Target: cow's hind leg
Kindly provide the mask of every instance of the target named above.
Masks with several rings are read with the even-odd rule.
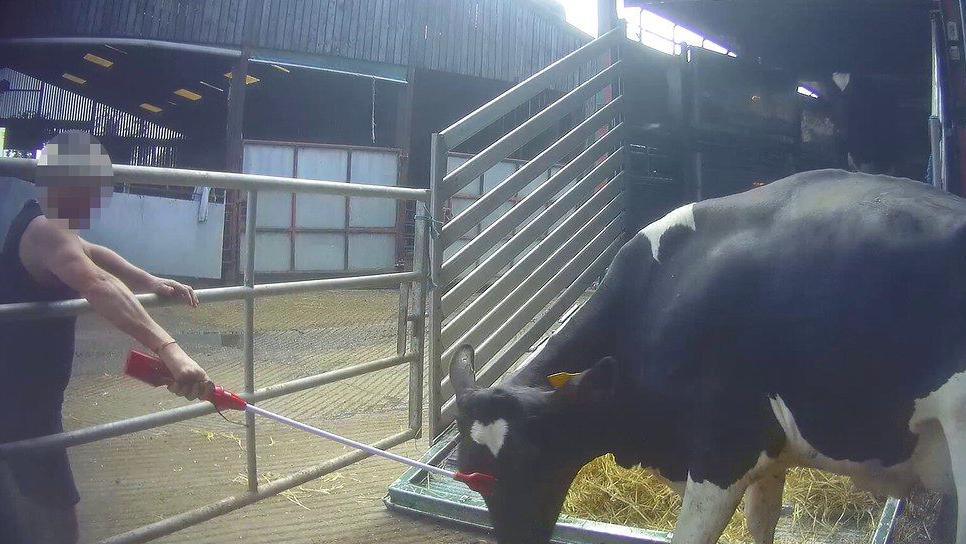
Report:
[[[956,532],[956,544],[966,544],[966,500],[962,500],[966,497],[966,420],[955,425],[956,430],[950,429],[953,425],[942,424],[946,435],[952,467],[957,499]]]
[[[943,429],[948,444],[957,501],[956,532],[956,544],[966,544],[966,499],[966,460],[966,410],[957,410],[958,414],[941,419]]]
[[[745,494],[745,504],[744,508],[748,524],[748,528],[755,544],[773,544],[776,527],[781,513],[782,504],[781,502],[785,479],[786,468],[776,463],[773,467],[769,467],[761,476],[750,484]]]
[[[718,540],[734,513],[747,484],[739,481],[727,488],[721,488],[709,481],[696,482],[689,477],[685,489],[682,508],[673,535],[672,544],[715,544]]]
[[[935,539],[940,542],[953,542],[956,537],[958,509],[956,494],[945,494],[942,499],[936,521],[936,526],[938,533]]]
[[[966,371],[953,376],[950,380],[928,398],[924,406],[917,406],[917,411],[930,412],[939,422],[946,439],[957,504],[956,527],[956,544],[966,544]]]

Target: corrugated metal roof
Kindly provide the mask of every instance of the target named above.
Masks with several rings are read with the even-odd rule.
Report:
[[[0,80],[10,81],[10,89],[0,94],[0,119],[26,118],[36,116],[42,119],[53,121],[87,122],[91,124],[93,134],[97,136],[113,136],[142,138],[156,140],[175,140],[183,138],[182,134],[176,131],[110,106],[96,102],[75,92],[62,88],[8,68],[0,68]]]
[[[545,0],[265,0],[246,2],[242,0],[179,0],[164,2],[149,0],[72,0],[18,0],[7,5],[0,26],[0,37],[71,37],[134,38],[237,48],[245,41],[246,23],[251,31],[251,48],[313,54],[429,69],[505,81],[519,81],[589,41],[590,37],[566,22],[559,4]]]

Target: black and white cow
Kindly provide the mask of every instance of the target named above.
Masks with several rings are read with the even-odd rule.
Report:
[[[486,501],[501,544],[547,543],[572,479],[583,464],[610,451],[624,467],[639,464],[655,469],[683,495],[683,508],[673,538],[673,543],[708,544],[716,542],[743,495],[752,535],[758,544],[773,542],[786,468],[806,465],[852,476],[858,486],[883,494],[902,495],[917,485],[966,498],[966,201],[920,183],[888,177],[828,170],[800,174],[744,193],[685,206],[643,229],[620,250],[595,295],[530,364],[496,387],[476,387],[470,348],[462,349],[450,366],[458,401],[459,465],[464,472],[485,472],[497,477],[495,491]],[[966,544],[966,502],[959,501],[957,544]]]

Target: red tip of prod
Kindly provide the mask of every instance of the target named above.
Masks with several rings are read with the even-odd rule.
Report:
[[[220,410],[230,409],[244,411],[248,403],[238,395],[219,386],[216,386],[206,399],[211,402]]]
[[[456,480],[464,483],[472,490],[487,498],[493,494],[496,478],[490,475],[482,473],[476,473],[466,474],[461,472],[457,472],[454,477]]]

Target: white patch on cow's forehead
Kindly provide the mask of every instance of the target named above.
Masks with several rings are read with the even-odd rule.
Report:
[[[694,203],[676,209],[669,213],[661,219],[645,227],[641,232],[649,239],[653,257],[656,261],[660,261],[659,257],[660,243],[662,236],[671,228],[677,226],[684,226],[695,232],[696,229],[693,210]]]
[[[472,425],[471,430],[471,437],[475,442],[488,448],[495,458],[497,457],[504,443],[508,430],[508,425],[505,419],[502,418],[485,425],[479,421],[475,421]]]

